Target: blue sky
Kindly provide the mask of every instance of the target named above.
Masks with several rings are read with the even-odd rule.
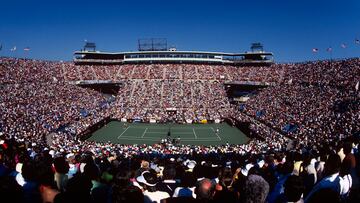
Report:
[[[126,1],[89,1],[49,0],[45,1],[35,0],[2,0],[0,10],[0,44],[2,44],[1,56],[10,56],[52,60],[71,60],[73,51],[81,49],[85,39],[96,43],[99,50],[104,51],[129,51],[137,49],[137,38],[168,38],[168,45],[174,45],[181,50],[223,51],[228,52],[243,52],[249,50],[250,42],[263,42],[265,50],[272,51],[275,55],[275,60],[279,62],[313,60],[330,58],[325,49],[332,45],[334,58],[356,57],[360,56],[360,46],[354,43],[355,38],[360,39],[360,0],[255,0],[249,1],[233,0],[214,1],[192,0],[172,1],[168,0]],[[347,44],[346,50],[340,47],[341,42]],[[312,48],[319,48],[319,53],[312,53]],[[17,51],[11,53],[10,48],[17,46]],[[26,53],[22,50],[26,47],[30,47],[30,51]]]

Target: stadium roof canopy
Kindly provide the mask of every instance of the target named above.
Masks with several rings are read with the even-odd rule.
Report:
[[[233,64],[237,65],[246,64],[259,64],[264,65],[273,63],[273,54],[270,52],[259,51],[259,52],[231,53],[220,52],[198,51],[179,51],[175,50],[163,51],[145,51],[123,52],[111,52],[89,51],[84,50],[80,51],[74,51],[74,62],[77,64],[116,64],[139,63],[201,63],[224,64]]]

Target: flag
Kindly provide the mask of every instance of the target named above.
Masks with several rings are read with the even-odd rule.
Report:
[[[318,48],[314,48],[313,47],[312,52],[317,53],[318,52]]]
[[[325,50],[328,52],[332,52],[332,47],[329,47]]]
[[[25,51],[30,51],[30,48],[29,47],[25,47],[24,50]]]
[[[16,51],[16,50],[17,49],[15,45],[14,47],[9,50],[13,52]]]
[[[341,46],[342,48],[346,48],[347,47],[345,43],[342,43]]]
[[[0,46],[0,52],[2,49],[2,43]]]
[[[359,89],[359,80],[355,86],[355,90],[358,91]]]
[[[360,40],[359,39],[355,39],[355,44],[360,44]]]

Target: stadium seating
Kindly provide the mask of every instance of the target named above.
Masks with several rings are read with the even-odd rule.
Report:
[[[360,59],[350,59],[334,61],[321,61],[285,64],[274,64],[268,67],[179,64],[148,64],[101,66],[81,66],[68,62],[56,62],[11,58],[0,58],[0,147],[0,194],[4,197],[10,194],[14,197],[14,202],[69,202],[74,201],[103,202],[142,202],[160,195],[165,203],[186,197],[188,201],[209,202],[295,202],[303,198],[307,202],[316,202],[316,198],[333,195],[333,200],[359,202],[359,170],[360,94],[355,87],[360,80]],[[263,139],[252,139],[245,145],[206,146],[174,145],[168,143],[156,144],[152,146],[99,143],[79,140],[77,135],[106,117],[121,118],[140,118],[145,121],[154,118],[161,120],[172,119],[182,123],[189,118],[196,120],[233,118],[241,122],[250,122],[250,130]],[[225,81],[261,82],[269,86],[253,96],[239,108],[230,104],[223,85]],[[119,81],[123,83],[114,100],[96,91],[79,87],[74,82],[83,80],[106,80]],[[175,117],[166,113],[166,108],[175,108],[179,110]],[[49,134],[53,134],[51,141],[47,140]]]

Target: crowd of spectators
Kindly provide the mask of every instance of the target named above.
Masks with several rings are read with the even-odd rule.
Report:
[[[224,85],[215,81],[194,81],[172,80],[135,80],[133,81],[128,81],[124,86],[126,87],[120,89],[117,95],[118,99],[115,103],[114,113],[116,117],[120,119],[123,118],[129,119],[138,118],[145,121],[152,119],[163,121],[170,117],[169,112],[176,111],[176,117],[172,119],[176,122],[185,123],[187,119],[194,120],[201,120],[205,119],[212,120],[224,118],[232,111],[224,89]]]
[[[360,80],[360,59],[334,61],[305,62],[298,64],[275,64],[269,67],[238,67],[218,65],[169,64],[97,66],[80,66],[67,62],[55,62],[6,58],[0,58],[0,179],[0,198],[10,197],[12,202],[222,202],[341,202],[359,202],[359,166],[360,96],[356,86]],[[170,119],[183,122],[189,119],[221,119],[229,116],[243,122],[249,122],[251,131],[264,139],[254,139],[242,145],[203,146],[160,144],[150,145],[127,145],[81,141],[75,136],[106,117],[166,120]],[[224,81],[244,81],[271,84],[244,103],[241,109],[230,105],[223,85]],[[123,84],[115,98],[104,95],[96,91],[79,87],[70,82],[80,80],[106,80],[121,81]],[[177,109],[177,114],[168,114],[167,109]],[[46,139],[48,134],[53,134],[50,144]]]
[[[108,111],[104,111],[109,107],[108,99],[98,92],[94,91],[90,91],[76,86],[60,82],[55,83],[46,82],[42,83],[10,84],[0,85],[0,90],[2,95],[0,99],[1,125],[1,131],[11,137],[15,137],[21,139],[37,140],[42,139],[48,134],[66,127],[74,134],[79,133],[91,125],[94,124],[103,118]]]
[[[59,150],[55,148],[32,143],[26,140],[22,141],[1,137],[0,152],[0,191],[1,199],[11,202],[149,202],[163,203],[170,202],[225,202],[229,203],[246,202],[359,202],[359,163],[360,159],[359,148],[359,137],[353,136],[342,141],[330,142],[323,142],[320,146],[304,147],[300,150],[293,150],[275,151],[269,150],[259,153],[236,152],[233,146],[227,145],[214,147],[196,146],[175,146],[170,143],[156,144],[150,147],[134,145],[121,145],[109,143],[79,143],[80,148],[76,150],[67,146]]]
[[[205,119],[214,120],[228,117],[230,115],[242,121],[250,121],[251,130],[265,139],[270,140],[276,145],[282,145],[284,134],[301,141],[294,144],[307,144],[315,140],[345,138],[359,131],[359,93],[355,89],[356,82],[360,80],[359,59],[354,59],[335,61],[306,62],[298,64],[275,64],[269,67],[238,67],[219,65],[169,64],[149,64],[102,66],[80,66],[67,62],[56,62],[6,58],[2,58],[0,63],[1,87],[3,95],[1,102],[2,119],[0,123],[0,130],[10,136],[35,137],[41,137],[55,130],[64,129],[74,134],[78,134],[93,124],[105,117],[110,116],[120,119],[140,119],[147,121],[154,119],[159,121],[174,120],[178,122],[195,121]],[[237,107],[230,106],[223,84],[224,81],[241,81],[266,82],[272,85],[252,97],[244,104],[241,111],[237,111]],[[89,89],[82,89],[67,82],[78,80],[107,80],[122,81],[124,85],[119,91],[114,102],[108,102],[109,99],[98,93]],[[168,109],[176,109],[176,114],[168,113]]]
[[[243,106],[244,108],[242,113],[249,115],[273,128],[284,132],[297,140],[302,141],[298,143],[307,145],[315,142],[319,142],[325,139],[335,140],[350,136],[355,133],[360,131],[360,93],[356,86],[360,80],[360,59],[350,59],[352,60],[332,61],[309,62],[302,64],[291,65],[287,73],[286,80],[279,84],[265,89],[249,99]],[[286,64],[283,66],[290,66]]]

